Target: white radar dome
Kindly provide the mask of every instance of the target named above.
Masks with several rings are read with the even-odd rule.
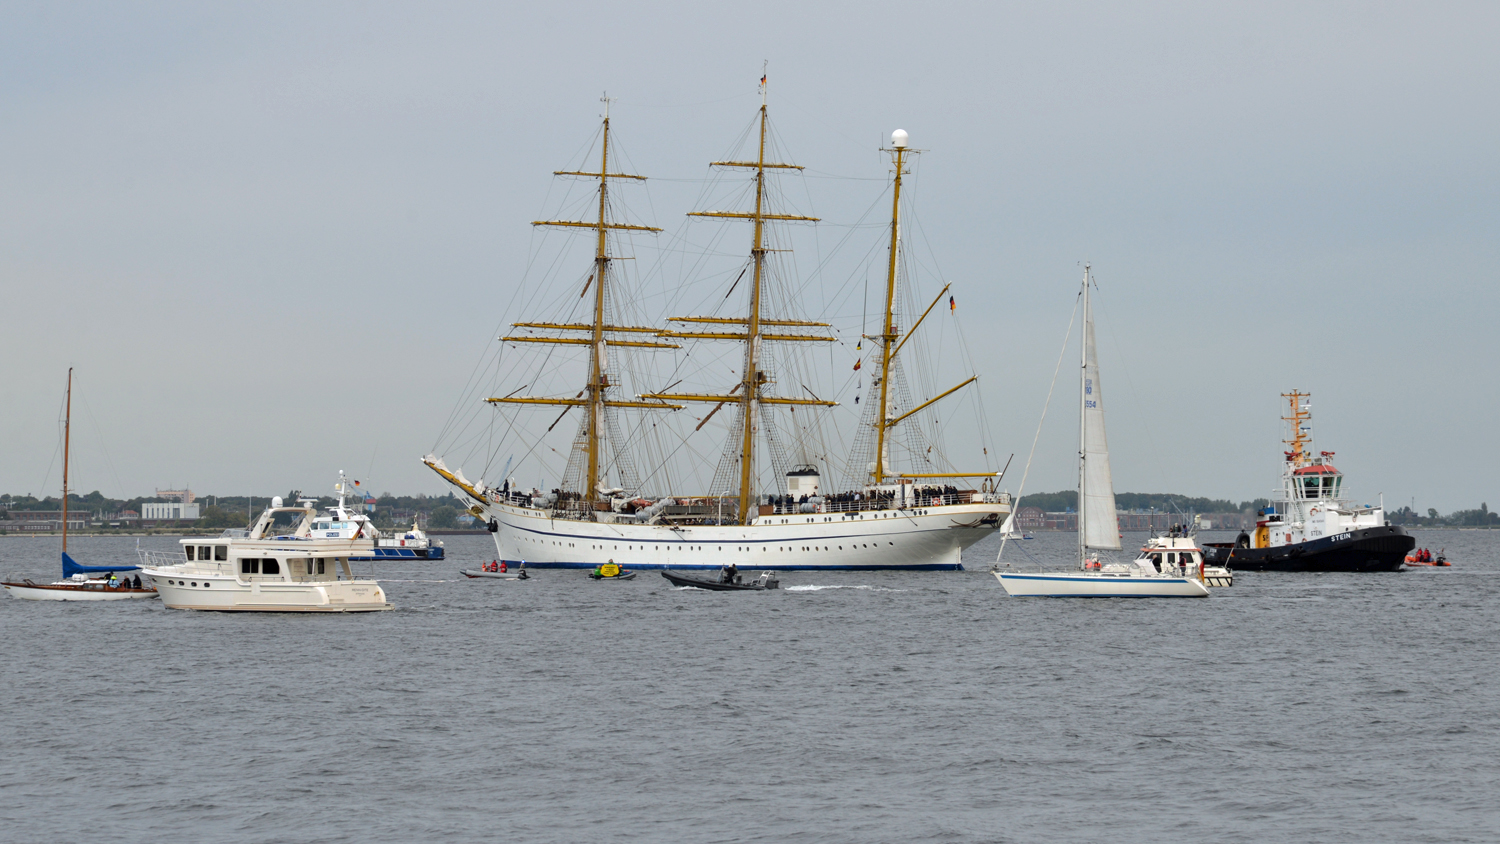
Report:
[[[908,140],[908,132],[898,129],[893,132],[891,137],[893,148],[906,148]]]
[[[283,500],[281,496],[273,497],[271,504],[272,508],[281,508],[283,505]]]

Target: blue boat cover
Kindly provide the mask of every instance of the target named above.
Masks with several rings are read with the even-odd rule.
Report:
[[[63,573],[64,578],[70,578],[73,574],[84,573],[102,573],[138,570],[139,566],[132,565],[128,566],[99,567],[95,566],[83,566],[76,563],[65,551],[62,555]]]

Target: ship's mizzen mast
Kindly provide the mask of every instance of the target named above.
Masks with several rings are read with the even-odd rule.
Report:
[[[883,331],[879,338],[881,345],[881,367],[879,400],[873,422],[876,433],[875,452],[871,477],[874,484],[879,485],[894,477],[935,479],[939,478],[992,477],[994,472],[927,473],[898,473],[888,463],[888,439],[895,426],[948,396],[977,381],[977,375],[970,378],[911,409],[897,415],[890,383],[898,353],[952,285],[947,283],[912,326],[903,334],[896,322],[894,313],[901,245],[900,236],[900,206],[902,178],[906,173],[906,155],[919,153],[907,148],[908,133],[897,129],[892,135],[892,148],[884,151],[892,154],[895,168],[887,282],[885,296]]]
[[[761,405],[801,405],[836,406],[837,402],[763,395],[762,388],[768,382],[762,364],[762,341],[799,341],[832,342],[833,337],[785,332],[767,333],[765,327],[827,327],[827,323],[767,319],[761,316],[766,253],[764,225],[768,221],[792,221],[815,222],[820,218],[767,212],[766,169],[802,170],[800,165],[766,162],[767,112],[764,78],[761,85],[762,103],[760,108],[758,153],[755,161],[712,161],[712,166],[755,170],[755,207],[751,213],[722,211],[689,212],[689,216],[752,220],[753,224],[751,291],[748,313],[744,319],[697,317],[673,317],[672,322],[720,324],[742,326],[745,330],[717,332],[664,330],[659,336],[670,338],[738,340],[745,343],[743,377],[737,389],[723,395],[656,393],[641,395],[644,400],[738,403],[741,407],[743,425],[740,446],[739,518],[744,523],[749,524],[756,515],[751,505],[756,496],[753,488],[757,414]]]
[[[601,164],[598,172],[555,171],[554,175],[591,177],[599,180],[598,216],[595,221],[549,220],[532,222],[534,226],[546,226],[595,229],[596,234],[594,268],[580,295],[585,296],[593,288],[592,321],[584,323],[517,322],[512,327],[549,329],[569,333],[587,333],[587,337],[563,336],[507,335],[501,341],[590,346],[588,383],[579,395],[571,398],[519,396],[486,399],[493,404],[553,405],[585,408],[583,445],[587,457],[582,496],[583,502],[592,502],[600,496],[602,447],[606,434],[605,418],[606,408],[680,409],[682,405],[674,405],[656,401],[621,401],[608,398],[607,392],[614,385],[609,378],[606,346],[653,349],[677,349],[679,345],[655,340],[612,340],[612,334],[657,334],[657,328],[609,325],[606,320],[606,294],[612,257],[608,251],[608,232],[613,231],[660,232],[661,228],[613,222],[609,220],[608,192],[610,178],[644,181],[646,177],[610,171],[610,120],[605,96],[606,113],[603,119]]]

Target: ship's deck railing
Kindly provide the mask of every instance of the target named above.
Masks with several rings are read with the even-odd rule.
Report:
[[[773,504],[775,514],[825,513],[839,513],[936,507],[978,503],[996,503],[1009,504],[1011,499],[1008,493],[983,493],[973,492],[951,493],[931,493],[920,492],[901,498],[890,496],[866,497],[862,494],[860,500],[836,500],[826,497],[819,505],[808,502],[792,502]]]
[[[874,496],[861,493],[861,499],[825,497],[818,503],[792,501],[770,504],[773,513],[779,515],[863,512],[884,510],[925,508],[983,503],[1012,504],[1012,495],[1003,492],[993,493],[974,492],[942,493],[919,491],[903,498],[887,495]],[[547,510],[561,518],[581,518],[589,511],[579,508],[557,507],[555,501],[548,505],[540,505],[530,496],[514,493],[504,496],[489,490],[486,495],[497,503],[503,502],[516,506]],[[720,517],[719,510],[710,505],[703,513],[691,515],[707,518]]]
[[[140,558],[140,565],[144,568],[159,568],[171,566],[183,565],[188,562],[185,552],[181,551],[156,550],[138,549],[138,554]]]

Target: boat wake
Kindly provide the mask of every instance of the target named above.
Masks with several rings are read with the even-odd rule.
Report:
[[[895,592],[909,591],[869,585],[799,585],[794,586],[784,587],[784,591],[814,591],[844,589],[872,591]]]

